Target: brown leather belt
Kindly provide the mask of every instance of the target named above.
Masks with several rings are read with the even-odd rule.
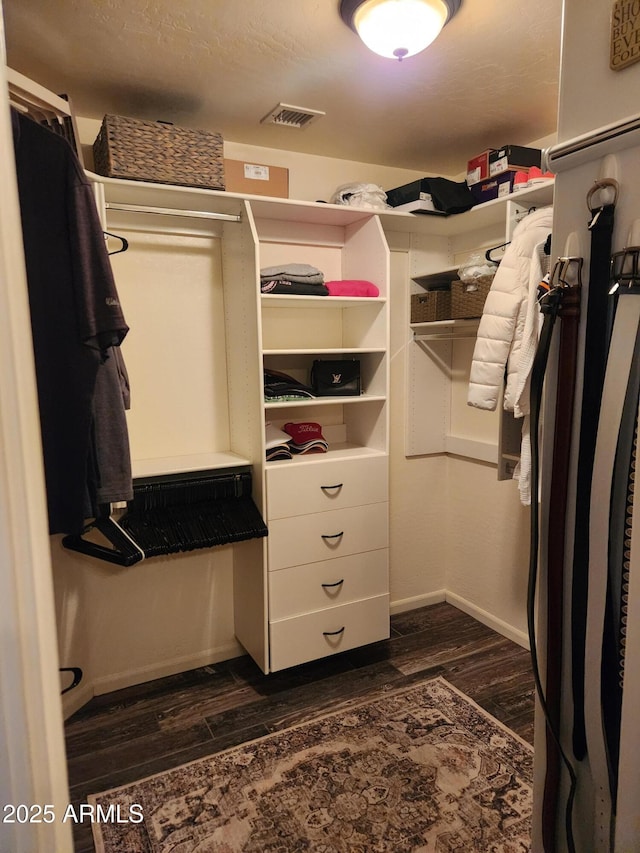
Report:
[[[565,763],[572,782],[565,815],[566,831],[569,852],[574,852],[571,818],[575,781],[575,772],[561,745],[558,732],[559,726],[562,620],[562,592],[564,568],[564,550],[569,456],[573,407],[580,295],[580,274],[582,258],[563,258],[558,260],[551,276],[549,293],[540,301],[544,320],[531,375],[531,480],[532,484],[530,557],[527,614],[533,673],[540,706],[546,722],[546,772],[542,812],[542,836],[545,853],[556,850],[555,842],[560,760]],[[539,478],[539,428],[544,378],[556,319],[563,316],[559,356],[557,392],[555,410],[554,467],[551,484],[550,515],[547,555],[549,562],[549,589],[545,628],[548,640],[547,662],[543,687],[537,652],[535,601],[538,577],[539,530],[538,482]],[[567,285],[567,270],[577,263],[576,285]]]

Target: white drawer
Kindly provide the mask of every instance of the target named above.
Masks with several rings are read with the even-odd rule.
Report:
[[[271,671],[279,670],[312,660],[324,657],[389,637],[389,595],[384,595],[333,608],[270,623]]]
[[[320,562],[269,572],[269,608],[271,621],[290,617],[388,593],[388,549],[380,549]]]
[[[284,465],[267,470],[267,511],[269,520],[303,514],[326,511],[344,507],[388,501],[388,458],[384,456],[359,459],[326,461],[317,459],[288,467]]]
[[[325,512],[273,520],[269,522],[269,534],[267,538],[270,571],[329,559],[388,547],[388,503],[377,503],[364,506],[360,506]]]

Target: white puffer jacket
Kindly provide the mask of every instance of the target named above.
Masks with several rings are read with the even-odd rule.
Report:
[[[534,211],[525,217],[516,227],[493,281],[485,303],[473,355],[467,401],[468,405],[487,410],[495,410],[507,367],[507,376],[504,397],[504,409],[513,412],[516,396],[520,348],[526,320],[531,264],[536,246],[545,241],[552,229],[552,207],[545,207]]]

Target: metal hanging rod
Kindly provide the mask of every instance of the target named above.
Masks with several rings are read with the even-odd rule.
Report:
[[[550,147],[543,152],[543,162],[552,172],[557,173],[609,153],[613,153],[636,145],[640,131],[640,115],[635,115],[614,123],[602,126],[594,130]]]
[[[107,210],[116,210],[130,212],[177,216],[236,222],[240,222],[242,217],[238,214],[228,214],[205,211],[189,210],[153,207],[137,205],[106,203]]]
[[[426,327],[421,327],[412,326],[413,336],[413,340],[417,342],[425,341],[444,340],[453,340],[467,338],[476,338],[479,324],[479,318],[470,318],[466,319],[432,321],[425,324]]]
[[[416,342],[424,342],[440,340],[447,341],[465,339],[475,339],[477,336],[477,332],[467,331],[466,332],[436,333],[414,333],[413,340]]]

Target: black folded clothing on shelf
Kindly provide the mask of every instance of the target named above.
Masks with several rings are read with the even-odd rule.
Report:
[[[261,280],[261,293],[265,294],[288,295],[321,296],[329,296],[329,289],[323,284],[312,284],[281,279],[269,280]]]
[[[273,448],[268,448],[266,451],[266,461],[272,461],[292,458],[293,454],[288,444],[283,444]]]
[[[279,401],[294,400],[300,398],[312,398],[315,396],[310,386],[305,385],[284,372],[263,368],[264,384],[264,393],[265,401]]]
[[[312,265],[301,263],[290,263],[277,266],[263,267],[260,272],[261,293],[266,294],[319,296],[328,296],[329,292],[324,283],[324,275],[322,271]]]

